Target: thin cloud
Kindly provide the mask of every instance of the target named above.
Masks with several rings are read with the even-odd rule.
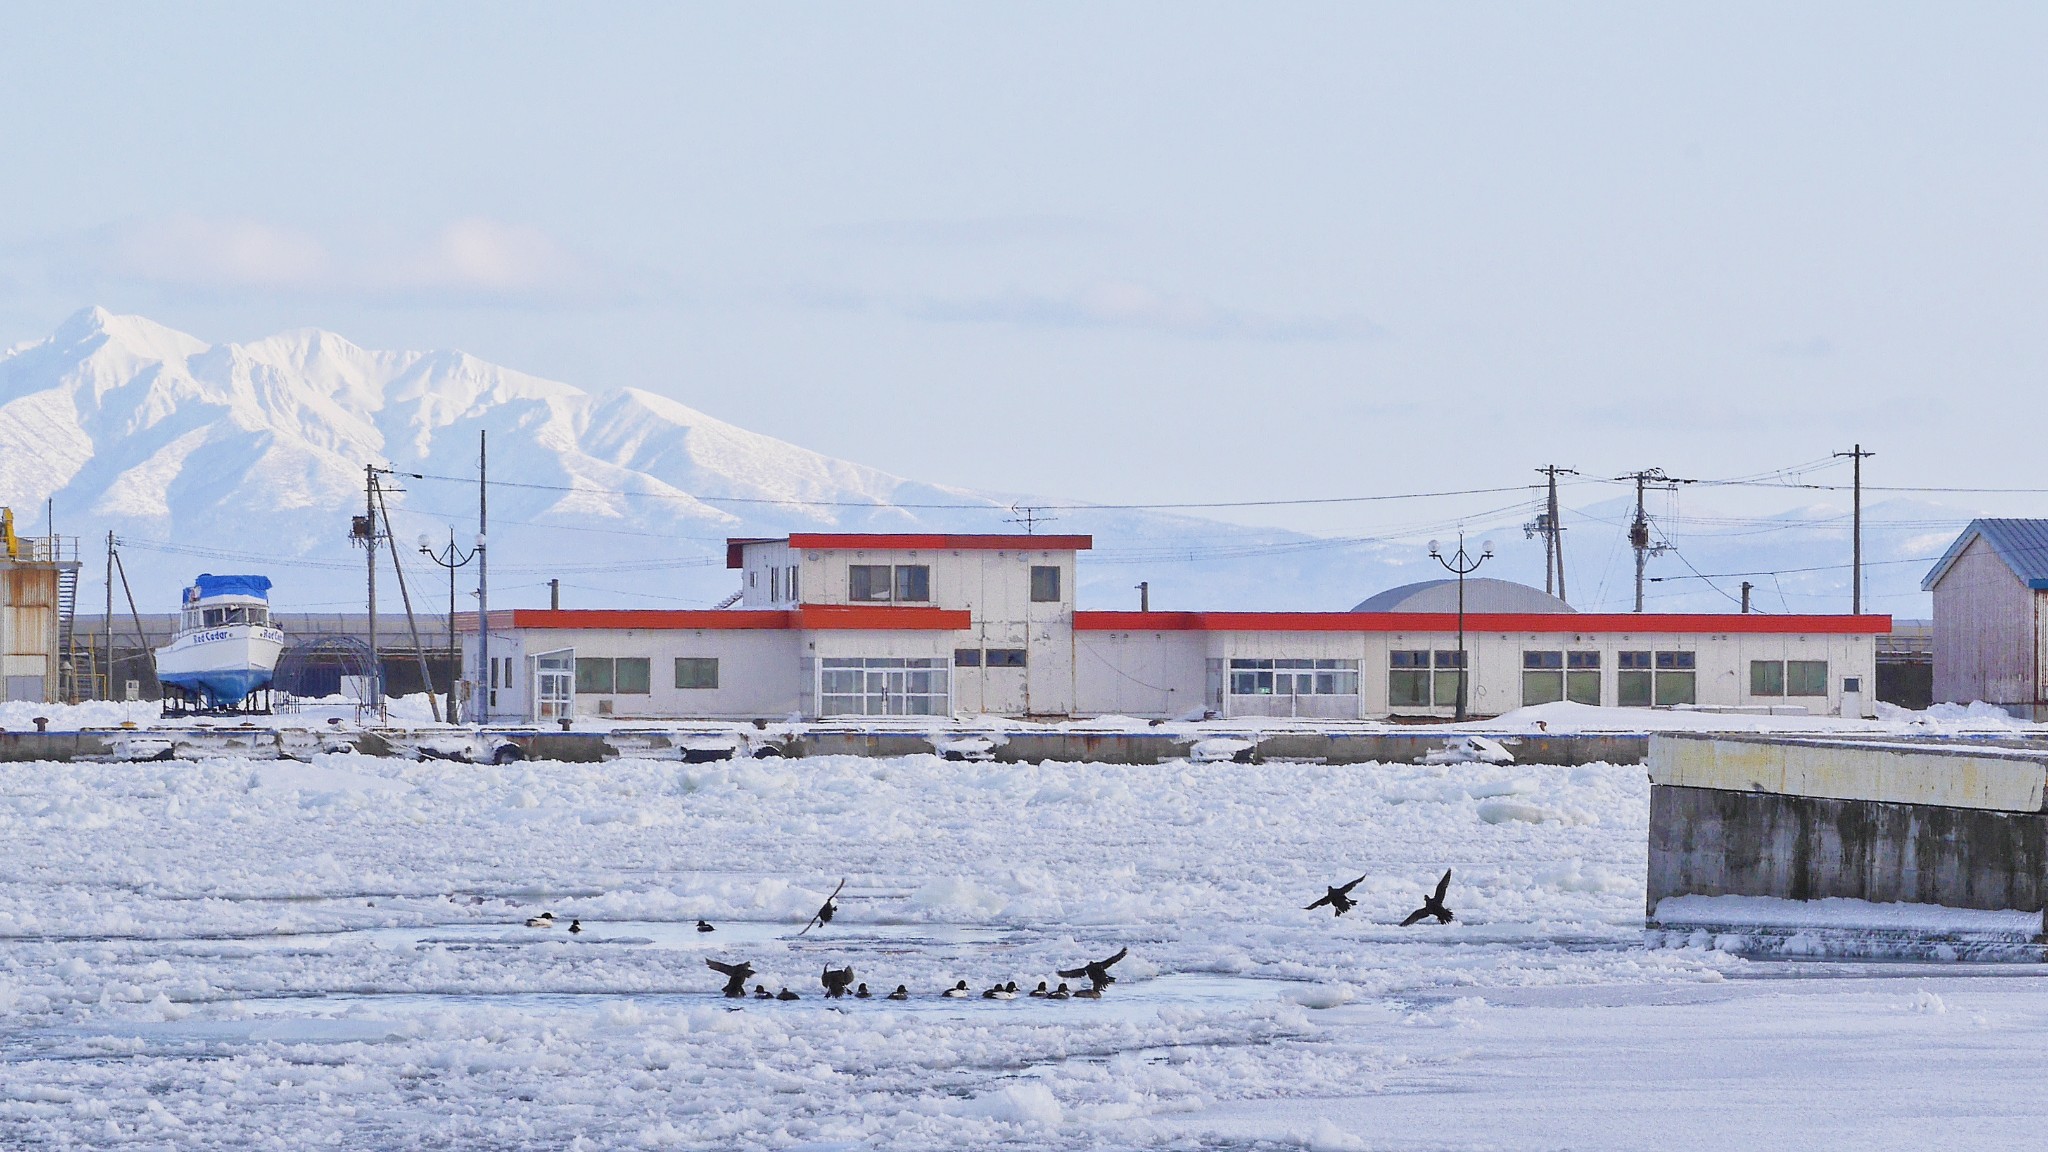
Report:
[[[635,277],[579,256],[538,227],[477,216],[458,218],[428,233],[361,232],[323,236],[306,229],[250,218],[180,214],[128,221],[79,236],[17,249],[0,255],[22,270],[40,269],[42,278],[92,294],[107,286],[126,284],[218,297],[252,290],[317,299],[348,299],[387,303],[543,303],[623,297]]]
[[[940,323],[999,323],[1041,328],[1114,329],[1154,332],[1200,338],[1288,342],[1362,339],[1384,335],[1383,328],[1362,317],[1287,317],[1225,307],[1199,298],[1170,294],[1130,281],[1105,281],[1067,295],[1016,293],[999,296],[926,301],[910,309],[914,316]]]

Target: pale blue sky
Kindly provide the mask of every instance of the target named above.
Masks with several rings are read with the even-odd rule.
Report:
[[[1604,475],[1646,465],[1722,477],[1810,460],[1860,440],[1881,450],[1872,479],[1903,484],[2036,484],[2048,258],[2048,10],[2022,5],[1045,5],[52,5],[0,16],[0,345],[37,337],[88,302],[145,314],[213,341],[319,325],[373,347],[449,347],[592,388],[639,385],[759,431],[921,479],[1107,501],[1270,498],[1520,483],[1549,461]],[[1330,532],[1366,531],[1416,515],[1380,506],[1274,512],[1255,519]]]

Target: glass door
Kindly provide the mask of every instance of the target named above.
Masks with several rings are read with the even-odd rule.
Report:
[[[563,650],[558,652],[542,654],[536,658],[536,681],[535,686],[536,718],[540,720],[560,719],[571,715],[574,689],[574,650]]]

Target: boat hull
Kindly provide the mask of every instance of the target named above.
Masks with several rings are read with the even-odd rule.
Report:
[[[284,632],[271,627],[251,625],[231,625],[179,635],[169,646],[157,650],[157,675],[160,682],[215,704],[234,704],[271,683],[284,643]]]

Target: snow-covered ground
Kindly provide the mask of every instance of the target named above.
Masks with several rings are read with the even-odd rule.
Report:
[[[2038,965],[1758,964],[1699,947],[1645,948],[1642,931],[1647,783],[1640,767],[958,764],[932,757],[490,767],[345,756],[295,763],[8,764],[0,791],[0,1146],[885,1148],[1038,1147],[1587,1148],[2032,1146],[2048,1113],[2034,1071],[2048,1054],[2048,989]],[[1103,1001],[942,1000],[941,987],[1036,981],[1128,947]],[[751,959],[768,988],[801,992],[799,1003],[722,1000],[704,958]],[[908,984],[910,1002],[820,1000],[818,971],[844,963],[877,992]],[[1447,867],[1455,922],[1395,927]],[[1362,875],[1349,916],[1302,910],[1327,887]],[[840,878],[849,880],[833,923],[797,934]],[[522,926],[542,909],[584,923],[581,935]]]

